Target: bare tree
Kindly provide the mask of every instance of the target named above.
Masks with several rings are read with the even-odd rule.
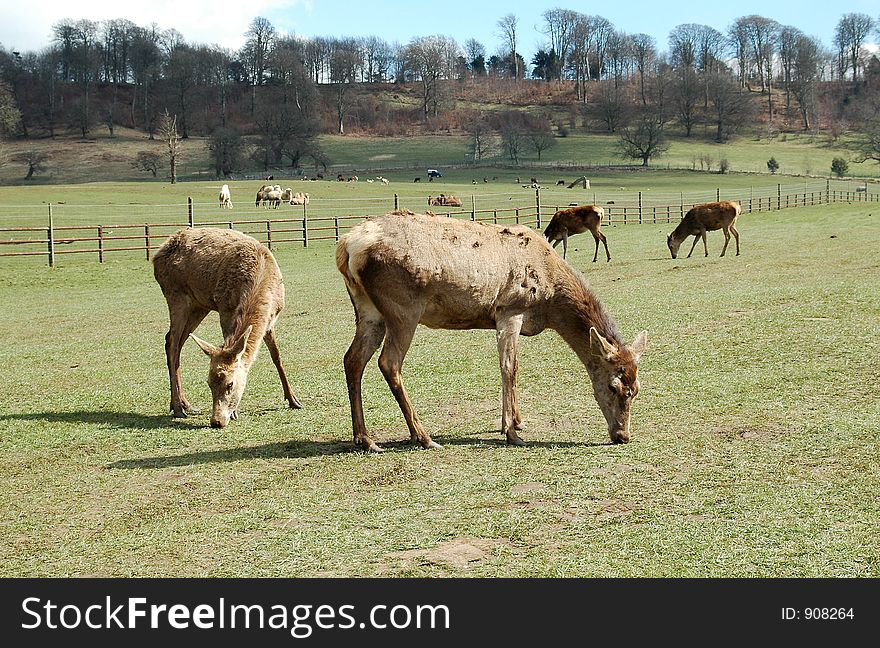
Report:
[[[517,29],[519,20],[515,14],[507,14],[497,21],[497,25],[501,36],[507,48],[514,63],[514,80],[518,81],[521,73],[519,65],[519,60],[517,50]]]
[[[645,85],[645,78],[646,74],[655,60],[657,55],[655,40],[649,35],[641,33],[632,36],[632,45],[635,62],[639,77],[640,94],[643,105],[647,105],[647,101]]]
[[[486,74],[486,53],[484,45],[475,39],[471,38],[464,42],[464,49],[468,67],[472,77],[482,76]]]
[[[344,134],[344,120],[349,110],[353,104],[352,89],[354,85],[356,73],[362,62],[362,53],[358,42],[354,39],[346,39],[335,42],[330,60],[330,78],[335,90],[334,95],[338,129],[338,134]]]
[[[270,21],[262,17],[256,17],[252,21],[245,35],[247,39],[242,51],[242,59],[246,62],[252,88],[251,101],[251,114],[256,111],[256,88],[264,83],[266,71],[269,65],[269,55],[274,45],[277,33]]]
[[[804,130],[809,130],[811,126],[811,117],[816,114],[817,94],[817,88],[824,62],[828,56],[821,44],[817,39],[800,34],[795,41],[793,47],[790,82],[791,91],[798,103],[803,121]]]
[[[619,145],[622,152],[626,157],[642,160],[642,166],[647,167],[651,158],[659,157],[669,149],[669,145],[665,137],[662,124],[653,116],[646,115],[639,118],[633,125],[620,128],[620,136]]]
[[[467,125],[468,141],[468,148],[474,162],[478,163],[485,157],[495,152],[498,146],[498,135],[482,115],[478,115]]]
[[[715,140],[720,143],[725,142],[753,118],[754,112],[754,107],[748,94],[723,70],[709,75],[709,84],[710,106],[712,113],[712,118],[716,128]]]
[[[418,38],[412,41],[406,48],[404,53],[407,65],[421,83],[422,87],[422,109],[424,120],[428,120],[429,116],[436,116],[443,98],[441,86],[441,80],[450,78],[451,73],[460,54],[460,48],[454,40],[448,37],[438,35]]]
[[[38,151],[32,149],[23,152],[18,155],[16,159],[26,164],[28,169],[24,180],[30,180],[36,174],[40,173],[46,170],[45,163],[49,157],[47,153]]]
[[[155,178],[161,165],[161,156],[154,151],[139,151],[135,159],[131,162],[131,166],[138,170],[149,172]]]
[[[571,10],[556,8],[543,11],[544,27],[543,32],[550,40],[551,52],[556,55],[553,60],[555,64],[552,73],[552,77],[561,82],[564,68],[568,60],[573,44],[573,34],[578,18],[578,14]]]
[[[840,76],[843,77],[850,68],[852,71],[852,79],[855,83],[858,79],[863,47],[867,38],[875,28],[876,24],[871,16],[860,13],[848,13],[841,17],[835,30],[834,43],[838,50],[839,59],[841,63]]]
[[[177,129],[177,116],[170,116],[167,109],[160,118],[157,133],[167,147],[166,152],[169,164],[170,172],[170,180],[171,184],[175,184],[177,180],[177,165],[180,158],[181,150],[181,139]]]

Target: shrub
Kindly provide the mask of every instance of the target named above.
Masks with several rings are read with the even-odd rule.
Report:
[[[775,157],[771,157],[767,162],[767,167],[771,174],[775,174],[778,170],[780,166],[778,162],[776,161]]]
[[[844,158],[840,157],[836,157],[832,160],[831,167],[831,171],[839,178],[843,176],[847,173],[848,169],[848,162]]]
[[[722,174],[726,174],[729,169],[729,161],[725,158],[721,158],[719,161],[719,172]]]

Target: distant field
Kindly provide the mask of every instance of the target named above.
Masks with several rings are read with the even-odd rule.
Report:
[[[671,137],[671,149],[666,155],[651,161],[651,166],[658,169],[718,170],[719,161],[726,157],[731,171],[763,174],[768,176],[766,162],[771,156],[777,158],[782,175],[829,176],[832,158],[839,156],[852,160],[853,152],[845,148],[847,136],[831,145],[825,135],[781,134],[771,138],[741,137],[727,144],[716,144],[698,133],[692,138]],[[133,169],[130,164],[140,150],[153,150],[162,153],[161,144],[136,131],[118,128],[115,139],[99,132],[90,140],[63,137],[52,140],[13,141],[4,143],[11,159],[18,152],[31,148],[48,154],[47,169],[27,183],[37,186],[112,181],[150,181],[150,174]],[[445,134],[402,137],[379,137],[327,135],[320,137],[321,146],[332,162],[328,177],[338,173],[366,175],[375,170],[387,176],[398,168],[401,177],[423,176],[427,168],[468,164],[467,137],[462,135]],[[556,146],[544,152],[540,163],[534,152],[524,149],[521,154],[522,167],[515,174],[526,176],[535,175],[534,165],[562,166],[566,169],[613,165],[635,165],[634,161],[621,158],[617,147],[617,136],[574,133],[566,137],[555,138]],[[191,137],[183,142],[183,155],[178,173],[182,180],[213,180],[215,175],[209,156],[206,138]],[[0,184],[21,184],[26,170],[23,164],[13,160],[0,168]],[[512,164],[507,157],[497,154],[483,160],[478,168],[464,170],[477,178],[485,174],[483,167],[508,167]],[[880,171],[875,163],[850,163],[849,174],[857,178],[876,178]],[[258,177],[265,172],[251,167],[243,172]],[[271,172],[280,176],[293,172],[288,168],[279,168]],[[314,176],[315,169],[306,164],[303,171]],[[699,159],[710,158],[709,169]],[[158,181],[162,183],[167,171],[161,171]]]
[[[275,252],[285,276],[289,305],[278,323],[279,345],[303,411],[285,410],[277,377],[265,350],[252,369],[239,419],[223,432],[208,428],[207,361],[192,343],[183,348],[183,385],[200,412],[187,420],[171,420],[162,341],[168,323],[165,303],[144,259],[117,256],[104,265],[73,256],[53,270],[31,260],[0,260],[2,394],[0,449],[0,576],[75,576],[870,577],[880,577],[880,521],[876,505],[880,479],[880,406],[873,386],[880,371],[880,232],[877,205],[841,204],[741,216],[742,256],[719,258],[721,234],[709,234],[710,258],[670,260],[664,242],[668,224],[605,228],[613,262],[592,264],[592,239],[573,238],[568,260],[584,272],[629,339],[645,327],[649,332],[630,445],[611,446],[583,366],[552,331],[523,341],[519,381],[527,448],[505,447],[499,431],[500,384],[494,332],[418,330],[403,372],[416,407],[442,451],[413,450],[398,408],[373,360],[364,383],[367,425],[390,450],[377,457],[354,452],[341,359],[353,335],[353,311],[333,262],[332,244],[281,247]],[[106,189],[90,185],[68,192],[67,199],[98,203]],[[197,333],[212,342],[219,340],[218,318],[212,314]],[[653,187],[674,185],[676,176],[659,175]],[[167,190],[169,199],[193,190],[191,185]]]

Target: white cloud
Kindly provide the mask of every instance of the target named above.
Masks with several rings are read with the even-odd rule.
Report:
[[[3,0],[0,12],[0,42],[7,49],[22,51],[35,51],[50,45],[52,38],[52,26],[64,18],[98,20],[125,18],[141,26],[147,26],[155,21],[162,29],[174,28],[183,35],[187,42],[201,44],[214,44],[233,49],[240,47],[245,41],[244,34],[253,18],[261,15],[271,19],[269,14],[281,11],[311,10],[312,0],[248,0],[232,2],[225,0],[137,0],[121,3],[117,0],[86,0],[78,2],[66,0],[35,0],[31,2],[16,0]]]

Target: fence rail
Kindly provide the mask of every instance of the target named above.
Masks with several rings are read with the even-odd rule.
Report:
[[[216,204],[211,204],[212,216],[203,222],[199,217],[201,206],[188,199],[186,204],[160,207],[173,209],[180,216],[168,222],[70,225],[55,225],[57,205],[42,206],[47,217],[47,226],[0,227],[0,257],[45,257],[51,267],[56,264],[58,255],[87,253],[103,263],[109,253],[142,253],[146,260],[171,233],[185,226],[229,227],[248,234],[270,247],[292,243],[307,247],[310,242],[336,240],[367,217],[387,212],[392,206],[391,201],[374,199],[321,206],[303,206],[294,217],[283,217],[261,210],[239,213],[238,218],[226,211],[223,219],[217,219]],[[866,186],[827,181],[785,186],[691,192],[632,192],[601,195],[593,191],[593,203],[604,206],[607,225],[651,224],[677,222],[695,205],[721,199],[738,200],[746,213],[842,202],[879,202],[880,194]],[[556,211],[568,206],[573,195],[583,198],[583,193],[536,189],[527,203],[523,195],[499,194],[479,197],[480,202],[507,200],[504,207],[477,207],[478,196],[471,196],[470,205],[452,210],[445,208],[431,208],[435,213],[480,222],[503,224],[521,224],[540,229]],[[393,207],[414,207],[414,199],[402,199],[394,194]],[[521,202],[510,204],[513,198]]]

